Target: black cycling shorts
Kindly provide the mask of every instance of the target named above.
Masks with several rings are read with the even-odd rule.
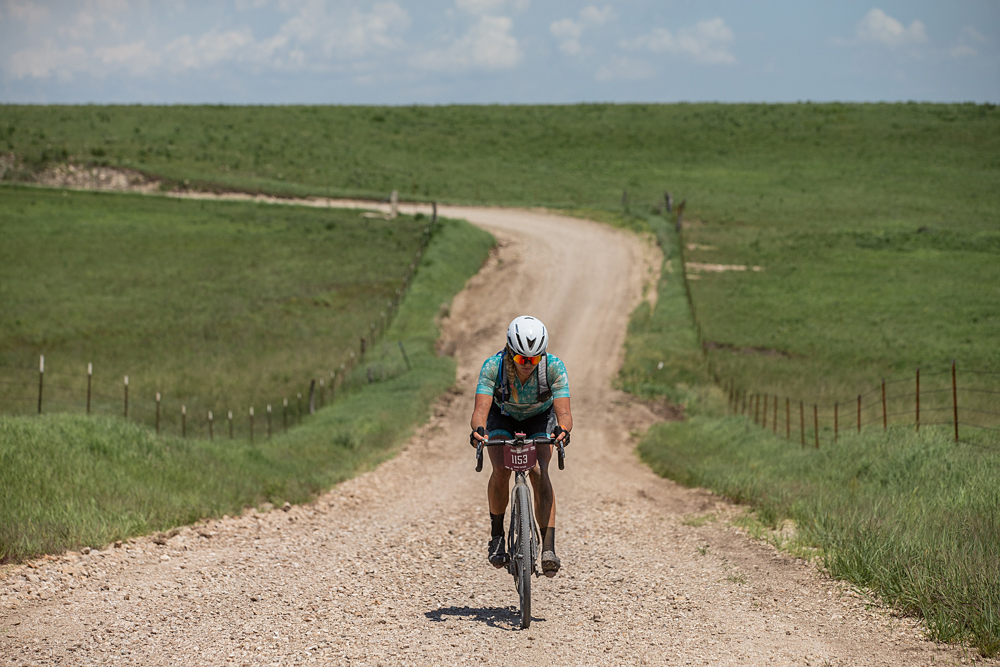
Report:
[[[524,433],[528,437],[549,436],[554,430],[558,422],[551,407],[541,413],[523,420],[518,420],[508,415],[503,415],[499,406],[494,401],[488,414],[486,429],[490,436],[500,436],[508,438],[513,438],[515,433]]]

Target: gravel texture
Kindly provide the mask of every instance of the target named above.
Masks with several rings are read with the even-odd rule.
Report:
[[[712,512],[724,517],[736,510],[706,491],[686,489],[652,474],[634,455],[634,437],[656,419],[648,408],[609,388],[620,362],[625,323],[658,261],[651,242],[597,224],[528,211],[440,207],[441,215],[463,216],[493,231],[501,241],[497,252],[452,305],[440,347],[459,361],[458,381],[399,455],[376,469],[337,487],[308,505],[251,512],[91,551],[50,557],[7,571],[0,581],[0,665],[67,664],[217,665],[324,664],[393,665],[453,664],[896,665],[958,664],[975,660],[974,654],[925,640],[918,622],[892,616],[817,572],[817,567],[750,540],[723,520],[696,525],[690,518]],[[488,471],[477,475],[467,433],[476,377],[483,358],[501,348],[507,321],[521,312],[539,316],[550,328],[551,350],[568,364],[576,426],[565,471],[552,471],[558,506],[557,550],[564,566],[557,577],[533,580],[533,623],[528,631],[520,631],[512,577],[485,562],[489,524],[485,491]]]

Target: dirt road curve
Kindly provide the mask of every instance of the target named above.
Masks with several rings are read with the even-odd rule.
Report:
[[[282,665],[301,664],[550,664],[917,665],[961,662],[963,652],[922,640],[914,623],[873,612],[804,565],[715,522],[693,525],[683,519],[728,507],[716,497],[659,479],[635,459],[630,430],[646,428],[653,416],[609,387],[618,364],[628,313],[638,300],[655,251],[635,237],[598,224],[527,211],[441,207],[441,214],[465,217],[497,234],[499,253],[454,302],[442,345],[459,360],[458,385],[398,457],[326,494],[311,505],[233,518],[184,529],[160,546],[149,537],[94,553],[41,561],[0,581],[0,664]],[[467,437],[476,374],[483,359],[500,348],[507,321],[521,312],[541,317],[552,333],[550,350],[564,359],[569,370],[576,427],[565,471],[553,471],[559,514],[556,546],[564,565],[559,577],[534,581],[531,630],[518,631],[512,578],[486,564],[486,472],[476,475]]]

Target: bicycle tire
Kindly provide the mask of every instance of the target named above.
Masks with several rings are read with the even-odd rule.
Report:
[[[531,544],[531,509],[527,486],[522,484],[515,488],[514,508],[517,514],[517,521],[514,527],[517,532],[514,556],[516,560],[515,576],[520,605],[521,629],[528,629],[531,621],[531,579],[533,562]]]

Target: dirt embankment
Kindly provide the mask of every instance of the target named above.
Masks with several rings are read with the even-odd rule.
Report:
[[[917,623],[868,608],[865,601],[818,574],[816,566],[785,556],[718,521],[691,520],[708,514],[724,516],[736,510],[715,496],[658,478],[635,458],[633,436],[656,419],[648,409],[610,388],[620,362],[627,319],[655,265],[655,248],[639,237],[598,224],[535,211],[441,206],[439,214],[465,218],[496,234],[499,251],[456,299],[444,324],[444,345],[458,361],[456,388],[438,403],[431,418],[397,457],[304,506],[209,522],[160,539],[144,538],[89,554],[71,554],[30,564],[0,582],[0,664],[410,664],[566,664],[901,665],[957,664],[969,659],[960,649],[924,641]],[[532,629],[517,631],[516,596],[510,576],[487,565],[484,554],[489,527],[485,493],[487,473],[476,475],[467,433],[475,383],[481,361],[501,347],[507,322],[521,312],[539,316],[551,330],[551,351],[564,359],[569,370],[576,427],[565,470],[552,472],[558,501],[557,547],[564,566],[557,578],[534,580]]]

